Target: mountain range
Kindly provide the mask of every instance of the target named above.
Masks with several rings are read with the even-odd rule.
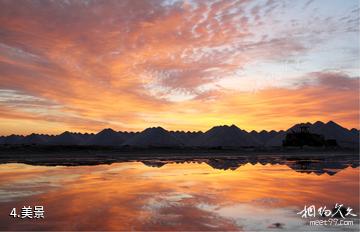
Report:
[[[150,147],[240,147],[280,147],[287,133],[298,130],[302,126],[307,126],[310,132],[323,135],[327,139],[335,139],[340,147],[355,148],[359,147],[359,129],[347,129],[332,121],[326,123],[318,121],[314,123],[301,123],[297,124],[285,131],[267,131],[263,130],[259,132],[255,131],[248,132],[233,125],[216,126],[205,132],[200,132],[168,131],[160,127],[154,127],[148,128],[141,132],[129,132],[115,131],[109,128],[103,130],[96,134],[67,132],[57,135],[31,134],[26,136],[18,135],[0,136],[0,144],[57,145],[85,145],[108,146]]]

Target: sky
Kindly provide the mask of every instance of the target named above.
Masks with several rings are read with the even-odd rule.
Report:
[[[257,1],[245,0],[203,1],[151,0],[93,1],[89,0],[25,1],[0,0],[0,135],[40,133],[56,134],[65,131],[96,132],[104,128],[112,128],[116,130],[140,131],[150,126],[161,126],[169,130],[206,130],[216,125],[234,124],[245,130],[274,130],[286,129],[296,123],[332,120],[348,128],[359,128],[359,22],[360,8],[358,0],[303,0],[299,1],[265,0]]]

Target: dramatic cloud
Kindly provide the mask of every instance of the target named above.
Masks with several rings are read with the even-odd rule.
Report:
[[[322,1],[252,1],[248,0],[218,1],[163,1],[159,0],[135,1],[13,1],[1,0],[0,5],[0,100],[1,134],[39,132],[57,133],[64,130],[96,131],[106,126],[117,129],[138,130],[148,126],[159,125],[172,129],[203,129],[219,123],[238,123],[240,127],[255,129],[263,126],[276,125],[274,129],[284,129],[296,120],[331,119],[350,127],[357,127],[358,107],[357,101],[358,79],[358,16],[359,6],[356,1],[334,1],[330,4]],[[336,101],[323,101],[326,96],[333,96]],[[305,99],[309,104],[292,105]]]

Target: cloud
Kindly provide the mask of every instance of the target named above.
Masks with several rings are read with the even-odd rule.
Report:
[[[346,15],[314,14],[308,6],[303,14],[289,15],[292,9],[303,8],[290,1],[185,1],[111,1],[23,1],[17,2],[2,0],[0,4],[0,90],[5,91],[14,91],[19,95],[41,100],[41,102],[28,101],[22,102],[0,96],[3,100],[0,106],[3,115],[21,115],[18,119],[33,117],[43,122],[62,121],[65,128],[87,128],[94,131],[105,125],[121,129],[138,130],[153,124],[164,124],[171,128],[192,126],[196,129],[204,129],[211,124],[234,121],[234,115],[244,113],[245,109],[231,105],[232,100],[241,96],[250,101],[254,100],[253,112],[247,111],[245,118],[237,121],[246,123],[255,118],[256,111],[260,116],[269,112],[256,109],[257,98],[249,97],[252,90],[247,83],[264,82],[265,77],[259,75],[261,64],[273,63],[271,68],[280,66],[284,60],[311,59],[303,55],[315,53],[324,42],[340,34],[349,35],[344,30],[345,26],[355,28],[356,11]],[[321,84],[314,84],[320,96],[325,85],[336,85],[342,81],[339,77],[315,78]],[[277,83],[291,83],[293,74],[287,73]],[[202,101],[210,100],[218,104],[203,110]],[[321,75],[316,73],[327,68],[322,66],[314,70],[312,76]],[[196,119],[183,112],[198,112]],[[291,91],[296,85],[278,91]],[[227,89],[221,82],[227,82],[231,88]],[[238,100],[247,107],[252,104]],[[227,116],[219,110],[230,112]]]
[[[207,84],[218,78],[224,78],[230,72],[254,59],[271,58],[273,53],[279,56],[288,56],[293,51],[297,51],[303,47],[295,41],[280,39],[248,42],[254,37],[248,28],[254,27],[254,23],[248,20],[248,12],[254,9],[247,9],[245,3],[241,1],[226,1],[202,3],[198,1],[189,6],[185,4],[162,5],[160,1],[126,1],[88,2],[84,1],[72,2],[24,2],[21,6],[4,1],[1,14],[2,34],[1,39],[4,45],[38,58],[49,64],[51,69],[57,67],[71,73],[81,71],[80,75],[88,74],[95,81],[112,82],[118,73],[141,75],[156,74],[153,82],[159,82],[164,88],[177,89],[180,82],[179,73],[184,71],[185,78],[198,80],[184,81],[185,85],[179,88],[184,88],[191,92],[196,89],[202,84]],[[202,73],[205,69],[222,68],[222,73],[210,72]],[[121,69],[109,70],[109,66],[116,67],[121,61]],[[65,73],[67,79],[71,79],[69,73]],[[168,77],[164,79],[162,73],[167,73]],[[238,50],[246,53],[239,56]],[[255,8],[260,9],[259,4]]]
[[[250,121],[256,120],[256,127],[259,129],[263,128],[272,129],[277,127],[279,129],[287,129],[282,126],[284,119],[288,124],[288,126],[300,122],[321,120],[326,121],[330,118],[349,128],[356,127],[359,123],[359,104],[360,100],[358,90],[360,81],[359,77],[351,77],[343,73],[333,72],[319,72],[317,73],[310,73],[301,78],[302,83],[293,88],[268,88],[255,92],[243,92],[222,90],[209,94],[215,98],[208,101],[213,107],[206,107],[206,112],[221,115],[221,112],[225,112],[228,117],[228,121],[237,121],[239,125],[248,125]],[[255,128],[251,122],[252,126],[244,129]],[[199,99],[199,101],[207,101],[206,99]]]
[[[348,75],[344,73],[338,72],[318,72],[314,73],[309,74],[314,77],[317,82],[317,84],[325,87],[331,89],[341,90],[358,91],[360,82],[358,77],[351,77]]]

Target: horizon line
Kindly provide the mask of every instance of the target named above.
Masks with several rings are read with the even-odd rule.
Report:
[[[227,125],[229,124],[219,125],[215,125],[208,129],[204,131],[202,130],[195,131],[189,130],[168,130],[161,126],[154,126],[148,127],[140,131],[129,131],[115,130],[109,127],[101,129],[101,130],[95,133],[93,132],[79,132],[69,131],[67,130],[61,133],[57,134],[53,134],[35,133],[35,132],[28,134],[16,134],[0,135],[0,137],[17,136],[24,136],[24,137],[32,135],[40,135],[57,136],[65,133],[80,134],[84,135],[88,134],[91,135],[95,135],[105,130],[113,130],[114,132],[121,133],[121,132],[126,133],[140,133],[148,129],[159,128],[160,128],[167,131],[168,132],[175,132],[196,133],[205,133],[210,130],[216,127],[229,127],[234,126],[248,133],[254,132],[259,133],[264,131],[266,132],[270,132],[272,131],[277,132],[286,131],[298,124],[312,124],[312,125],[319,122],[325,124],[332,123],[330,122],[334,123],[339,126],[348,130],[350,130],[354,129],[359,130],[359,128],[349,128],[345,127],[340,124],[335,122],[336,121],[330,120],[325,123],[325,122],[318,120],[312,123],[310,122],[303,122],[297,123],[290,127],[286,129],[276,130],[249,130],[245,130],[235,124]]]

